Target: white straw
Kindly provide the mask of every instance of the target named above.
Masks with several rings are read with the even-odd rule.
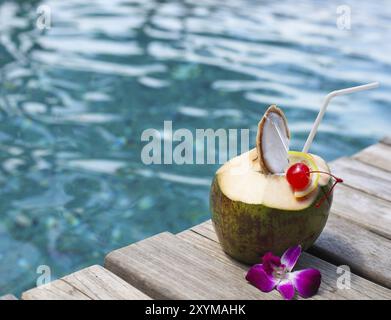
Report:
[[[313,140],[316,134],[317,130],[326,110],[328,105],[330,101],[333,97],[352,93],[376,88],[379,86],[379,82],[374,82],[367,84],[363,85],[334,91],[330,92],[325,98],[322,106],[315,121],[310,133],[306,141],[302,151],[307,153],[311,146]]]

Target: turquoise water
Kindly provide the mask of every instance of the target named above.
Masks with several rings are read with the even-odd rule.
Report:
[[[336,26],[338,1],[295,1],[295,5],[287,1],[227,1],[209,0],[183,1],[68,0],[64,1],[0,1],[0,200],[0,293],[18,293],[35,285],[38,265],[49,265],[54,278],[95,263],[102,263],[104,255],[114,249],[163,231],[177,232],[208,218],[208,197],[210,181],[218,165],[144,165],[140,159],[142,131],[148,128],[163,129],[163,120],[172,120],[174,128],[189,128],[193,133],[196,128],[249,128],[253,142],[257,122],[269,104],[275,103],[284,109],[290,123],[293,149],[301,149],[324,95],[331,90],[379,80],[382,86],[378,90],[339,98],[332,102],[311,150],[329,160],[353,153],[390,133],[391,109],[391,39],[390,24],[391,10],[386,1],[342,1],[351,6],[351,30],[339,30]],[[52,14],[52,28],[43,32],[36,28],[36,9],[39,4],[48,4]]]

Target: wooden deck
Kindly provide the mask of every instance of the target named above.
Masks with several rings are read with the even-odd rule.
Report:
[[[231,259],[222,251],[210,220],[175,235],[165,232],[112,252],[105,258],[104,267],[94,266],[81,270],[49,284],[24,292],[21,299],[214,299],[282,299],[277,291],[266,294],[261,292],[246,282],[244,276],[249,267]],[[387,138],[379,143],[371,146],[351,157],[341,158],[331,163],[332,171],[344,178],[345,184],[336,188],[332,210],[324,231],[313,247],[301,256],[298,268],[314,267],[320,269],[322,276],[322,282],[319,292],[313,299],[391,299],[391,139]],[[350,289],[338,289],[337,280],[339,275],[336,267],[341,265],[348,265],[352,271]]]

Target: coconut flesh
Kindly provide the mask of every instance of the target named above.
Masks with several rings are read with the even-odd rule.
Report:
[[[261,169],[256,149],[253,149],[236,157],[224,164],[216,173],[216,179],[222,193],[231,200],[249,204],[259,204],[271,208],[286,210],[301,210],[310,206],[314,201],[317,196],[317,191],[313,192],[303,199],[297,199],[292,190],[284,175],[268,174],[264,174]],[[325,161],[316,155],[312,155],[320,171],[330,172]],[[329,175],[321,175],[319,181],[319,187],[327,185],[329,179]]]

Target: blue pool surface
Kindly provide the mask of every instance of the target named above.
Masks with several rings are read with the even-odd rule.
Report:
[[[343,1],[351,10],[351,30],[337,29],[337,8],[342,1],[294,1],[206,0],[188,1],[69,0],[65,1],[0,1],[0,294],[11,292],[17,294],[36,284],[38,265],[48,265],[53,279],[95,263],[101,264],[109,251],[163,231],[178,232],[209,218],[209,185],[218,165],[144,165],[140,159],[142,131],[148,128],[163,129],[163,120],[172,120],[174,128],[187,128],[193,132],[197,128],[249,128],[253,142],[257,123],[269,104],[276,103],[286,112],[292,134],[292,149],[301,149],[325,94],[332,90],[377,81],[381,82],[381,89],[335,99],[330,106],[311,150],[328,160],[352,154],[390,133],[391,109],[391,8],[387,1]],[[51,9],[51,29],[41,31],[36,26],[36,8],[44,3]]]

